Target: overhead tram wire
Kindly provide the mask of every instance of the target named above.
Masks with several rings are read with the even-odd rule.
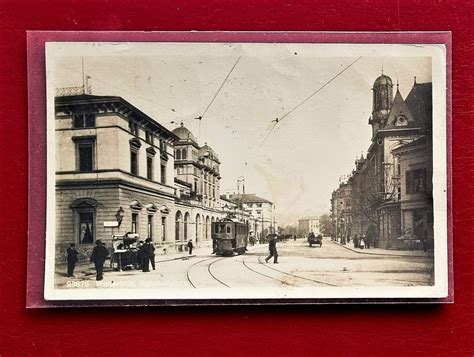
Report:
[[[314,96],[333,81],[347,70],[363,57],[360,56],[352,62],[339,72],[331,78],[314,92],[311,94],[298,104],[282,116],[273,120],[274,124],[264,138],[259,146],[259,148],[264,144],[266,140],[280,122],[296,110]]]
[[[174,108],[170,108],[165,106],[150,99],[145,97],[143,97],[132,92],[126,90],[122,88],[116,86],[97,78],[96,76],[92,77],[91,75],[91,79],[123,92],[131,95],[135,97],[149,102],[153,104],[157,105],[174,113],[176,113],[176,111]],[[60,66],[71,71],[82,74],[82,72],[61,64],[58,65]]]
[[[208,105],[207,106],[204,111],[203,114],[196,118],[194,119],[202,120],[210,107],[223,87],[226,82],[238,63],[241,58],[241,56],[239,56],[222,83]]]

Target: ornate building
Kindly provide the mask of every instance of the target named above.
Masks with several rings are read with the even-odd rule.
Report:
[[[174,227],[175,199],[174,174],[174,153],[173,146],[178,137],[141,111],[120,97],[82,94],[59,96],[55,99],[56,201],[55,207],[56,221],[56,252],[61,261],[64,256],[64,251],[70,243],[75,243],[82,259],[88,258],[96,240],[100,239],[110,248],[113,235],[122,235],[129,232],[138,234],[142,239],[151,238],[158,248],[157,253],[174,245],[173,231]]]
[[[95,243],[99,238],[110,249],[113,236],[122,236],[127,233],[136,234],[140,240],[151,238],[156,248],[155,255],[187,250],[187,241],[193,240],[197,247],[211,245],[211,223],[233,214],[254,228],[258,228],[255,222],[262,223],[262,231],[272,225],[273,214],[265,211],[261,215],[254,217],[234,201],[222,202],[220,196],[220,159],[209,145],[200,146],[192,133],[182,125],[171,132],[156,121],[122,98],[113,96],[97,96],[88,94],[64,93],[55,98],[56,184],[56,203],[54,208],[56,216],[56,254],[58,262],[64,262],[65,251],[70,243],[75,243],[83,261],[88,259]],[[259,204],[272,207],[271,202],[258,198]]]
[[[369,123],[372,127],[372,138],[366,157],[361,156],[355,163],[355,168],[347,182],[351,189],[351,234],[365,234],[370,231],[374,233],[375,244],[383,248],[403,248],[411,244],[403,233],[404,229],[403,219],[410,214],[403,215],[401,206],[403,193],[402,182],[408,178],[404,173],[408,168],[406,164],[402,164],[400,160],[408,160],[401,148],[424,137],[431,143],[432,103],[431,83],[416,83],[416,77],[412,88],[405,100],[402,96],[397,82],[395,97],[393,97],[393,84],[391,78],[383,74],[375,80],[373,87],[373,108]],[[422,155],[427,166],[432,161],[431,150],[425,150]],[[333,211],[338,208],[333,206]],[[423,216],[428,217],[429,213]]]
[[[211,239],[211,223],[225,216],[220,200],[220,179],[219,168],[220,162],[217,155],[211,147],[206,144],[200,147],[194,135],[181,123],[180,127],[173,130],[173,134],[179,138],[174,144],[175,159],[174,164],[177,193],[175,223],[175,240],[179,251],[186,249],[186,243],[190,238],[198,245],[210,245]]]

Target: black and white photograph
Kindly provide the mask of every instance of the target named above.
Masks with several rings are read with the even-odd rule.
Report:
[[[445,45],[284,43],[136,42],[50,42],[46,44],[47,116],[47,213],[45,291],[46,300],[144,300],[301,299],[442,298],[448,296],[447,136],[446,51]]]

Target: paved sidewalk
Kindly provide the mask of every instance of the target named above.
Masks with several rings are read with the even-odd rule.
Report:
[[[420,257],[424,258],[433,256],[433,251],[428,251],[426,252],[418,250],[394,250],[378,248],[362,249],[358,248],[354,248],[352,241],[349,244],[343,245],[339,242],[331,241],[333,243],[339,245],[344,248],[360,254],[376,255],[387,256],[399,256]]]

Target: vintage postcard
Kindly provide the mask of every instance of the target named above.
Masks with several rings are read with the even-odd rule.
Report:
[[[47,219],[44,299],[49,300],[200,300],[213,301],[243,299],[248,302],[277,299],[400,299],[445,298],[448,294],[448,275],[447,49],[443,44],[401,44],[190,42],[46,42],[47,125]]]

